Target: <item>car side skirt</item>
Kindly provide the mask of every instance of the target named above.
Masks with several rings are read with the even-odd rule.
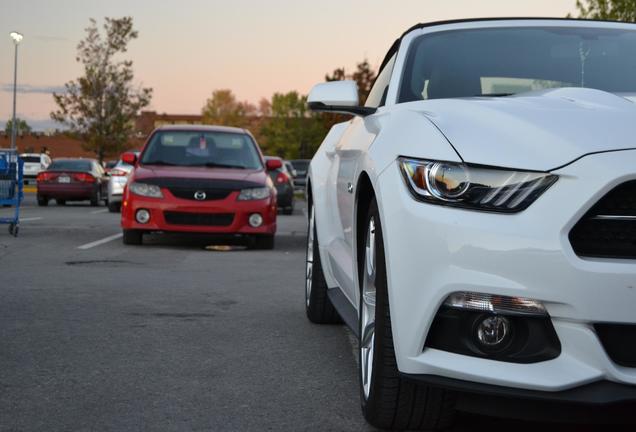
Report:
[[[356,310],[339,288],[329,288],[327,294],[329,299],[336,310],[345,323],[355,335],[359,338],[358,314]]]

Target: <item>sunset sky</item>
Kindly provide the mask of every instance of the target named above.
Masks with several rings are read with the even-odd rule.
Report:
[[[263,97],[269,98],[273,93],[295,90],[305,93],[327,73],[338,67],[351,71],[357,63],[366,57],[374,67],[378,66],[391,43],[405,30],[416,23],[444,19],[496,16],[547,16],[562,17],[575,10],[575,0],[537,0],[529,1],[491,0],[322,0],[178,0],[0,0],[0,130],[11,115],[11,94],[13,75],[13,45],[8,34],[13,30],[23,33],[25,38],[20,45],[18,115],[37,129],[56,126],[48,118],[54,106],[50,93],[81,74],[81,66],[75,62],[76,45],[83,35],[90,18],[132,16],[140,37],[131,43],[127,57],[133,60],[137,82],[155,89],[150,109],[170,113],[199,113],[206,99],[215,88],[231,88],[239,99],[256,103]]]

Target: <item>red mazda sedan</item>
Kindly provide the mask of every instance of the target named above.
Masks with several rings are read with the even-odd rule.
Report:
[[[55,159],[45,171],[40,172],[37,176],[37,201],[39,206],[47,206],[50,199],[55,199],[58,205],[64,205],[68,201],[79,201],[88,200],[94,206],[100,205],[101,200],[107,202],[107,184],[108,178],[100,163],[94,159],[72,159]]]
[[[248,245],[260,249],[273,249],[276,229],[277,198],[275,188],[266,171],[280,168],[280,161],[271,161],[266,164],[259,148],[251,134],[244,129],[212,126],[165,126],[153,131],[139,157],[132,153],[123,154],[122,160],[135,166],[129,178],[122,201],[122,216],[123,240],[125,244],[142,244],[143,234],[155,231],[228,235],[248,239]]]

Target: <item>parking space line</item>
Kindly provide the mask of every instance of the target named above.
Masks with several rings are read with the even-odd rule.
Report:
[[[42,217],[29,217],[27,218],[20,218],[20,222],[25,222],[41,220],[44,218]]]
[[[91,211],[90,214],[97,214],[104,213],[108,212],[108,209],[101,209],[99,210]]]
[[[117,239],[122,237],[124,235],[121,233],[117,233],[119,234],[112,235],[108,237],[89,243],[79,246],[78,249],[83,250],[85,250],[101,245]]]

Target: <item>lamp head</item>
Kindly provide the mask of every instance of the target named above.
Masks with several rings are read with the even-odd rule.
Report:
[[[17,45],[18,44],[22,41],[23,37],[23,35],[15,31],[10,33],[10,36],[14,43],[15,44]]]

